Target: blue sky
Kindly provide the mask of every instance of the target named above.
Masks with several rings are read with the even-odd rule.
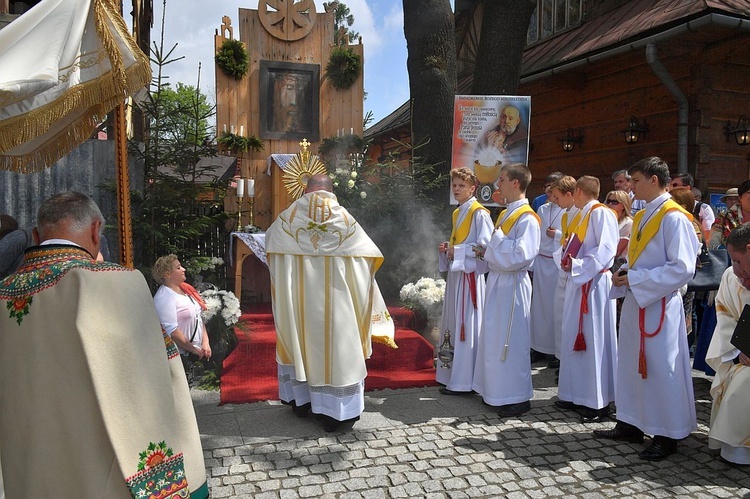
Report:
[[[346,3],[355,19],[352,29],[361,34],[365,50],[365,89],[367,96],[365,103],[365,112],[372,111],[376,122],[390,113],[407,100],[409,96],[406,43],[403,31],[402,0],[347,0]],[[173,55],[186,57],[169,65],[163,70],[173,84],[177,82],[193,85],[197,84],[198,64],[201,63],[201,89],[213,101],[215,97],[213,50],[213,38],[215,31],[220,27],[222,16],[227,15],[231,18],[233,26],[238,26],[238,8],[257,9],[258,0],[172,0],[167,2],[166,8],[164,45],[167,49],[177,42],[178,46]],[[152,31],[152,41],[159,41],[164,0],[154,0],[154,27]],[[323,12],[323,0],[315,0],[317,13]]]

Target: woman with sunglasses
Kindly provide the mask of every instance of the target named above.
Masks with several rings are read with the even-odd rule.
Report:
[[[617,215],[618,226],[620,238],[620,242],[618,245],[617,252],[611,272],[615,272],[626,262],[627,249],[628,241],[631,233],[633,221],[631,214],[631,199],[628,193],[624,191],[616,190],[608,193],[605,199],[605,204],[610,208],[614,210]]]

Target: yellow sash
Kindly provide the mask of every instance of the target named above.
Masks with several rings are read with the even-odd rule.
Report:
[[[645,209],[638,211],[634,216],[633,225],[634,233],[631,237],[628,249],[628,264],[631,269],[635,262],[653,237],[657,234],[663,218],[668,212],[677,210],[682,212],[691,222],[693,218],[691,214],[672,199],[669,199],[662,204],[656,213],[652,214],[651,218],[646,222],[644,227],[640,228],[640,222],[646,211]]]
[[[457,221],[460,208],[455,209],[452,216],[452,231],[450,239],[450,247],[463,242],[468,237],[470,230],[474,212],[478,209],[484,210],[488,213],[490,212],[478,201],[475,199],[469,208],[466,217],[465,216],[461,223],[457,228]]]
[[[598,208],[609,208],[605,205],[601,203],[595,203],[591,208],[583,219],[576,228],[570,232],[575,232],[581,242],[584,240],[588,227],[590,216],[593,211]],[[613,213],[615,211],[610,209]],[[615,217],[616,220],[616,214]]]
[[[580,209],[574,216],[569,225],[568,223],[567,210],[563,215],[561,221],[561,226],[563,234],[561,240],[561,245],[565,246],[571,233],[576,230],[580,222],[581,214]]]
[[[528,204],[523,204],[512,212],[504,222],[500,223],[507,209],[502,210],[499,215],[495,224],[495,228],[500,227],[504,234],[508,234],[521,215],[525,213],[529,213],[535,217],[541,227],[541,219]]]

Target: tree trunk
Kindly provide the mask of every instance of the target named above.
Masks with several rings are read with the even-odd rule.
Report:
[[[408,57],[407,65],[412,103],[411,119],[412,123],[412,146],[419,146],[414,152],[415,157],[420,157],[423,164],[434,165],[436,173],[446,173],[450,171],[453,116],[453,106],[456,84],[456,58],[454,17],[448,0],[403,0],[404,24],[404,32],[407,43]],[[445,186],[441,185],[440,193],[444,202]]]
[[[474,77],[471,91],[473,95],[516,95],[519,86],[523,51],[525,47],[528,28],[536,2],[529,0],[484,0],[481,32],[474,73]]]

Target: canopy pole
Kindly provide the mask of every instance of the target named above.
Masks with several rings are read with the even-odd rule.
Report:
[[[122,101],[115,109],[114,129],[115,133],[116,173],[117,197],[117,219],[118,225],[120,264],[129,268],[133,268],[133,250],[130,195],[130,181],[128,164],[125,105]]]

